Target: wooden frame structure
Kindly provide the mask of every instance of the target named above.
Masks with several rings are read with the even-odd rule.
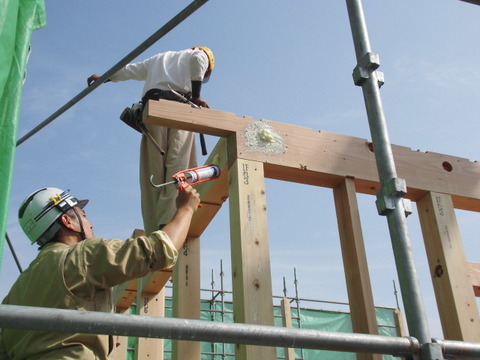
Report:
[[[194,109],[188,105],[166,101],[150,101],[145,112],[145,123],[187,130],[222,137],[208,159],[222,169],[221,177],[215,181],[205,183],[199,186],[203,207],[196,212],[188,236],[186,248],[175,268],[174,283],[175,289],[174,312],[177,317],[194,318],[199,314],[199,283],[200,263],[199,238],[227,198],[229,197],[232,258],[234,322],[273,325],[273,311],[264,177],[325,187],[333,190],[354,332],[376,334],[377,326],[359,215],[356,193],[376,194],[380,188],[372,145],[363,139],[275,122],[236,116],[230,113],[208,109]],[[423,233],[445,339],[480,342],[480,318],[475,298],[480,292],[480,264],[466,262],[455,214],[455,208],[480,212],[480,164],[461,158],[435,153],[423,153],[392,144],[398,175],[406,180],[408,188],[407,198],[417,203]],[[141,282],[126,284],[117,294],[117,307],[119,311],[129,306],[137,294],[157,294],[171,275],[167,272],[153,274]],[[245,136],[246,129],[253,124],[267,124],[284,145],[284,151],[273,154],[262,150],[268,148],[271,137],[267,136],[261,148],[252,147]],[[239,345],[236,350],[236,359],[276,359],[275,349],[271,348]],[[177,358],[201,359],[198,344],[189,341],[176,349]],[[376,355],[357,354],[362,359],[380,358]]]

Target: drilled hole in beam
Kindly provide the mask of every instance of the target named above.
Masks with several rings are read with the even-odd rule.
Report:
[[[445,171],[450,172],[454,169],[453,168],[451,164],[449,162],[445,161],[442,164],[443,167]]]

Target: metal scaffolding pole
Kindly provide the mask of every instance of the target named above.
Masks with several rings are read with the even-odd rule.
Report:
[[[393,337],[376,335],[343,333],[247,324],[225,323],[186,319],[181,319],[97,312],[8,305],[0,305],[0,328],[26,329],[30,330],[127,336],[151,338],[163,338],[192,341],[220,342],[275,347],[286,347],[325,350],[387,354],[402,357],[418,357],[421,347],[417,339],[410,337]],[[443,352],[445,358],[480,358],[480,343],[476,343],[433,339]]]
[[[46,308],[11,305],[0,305],[0,328],[26,329],[40,331],[45,331],[115,335],[152,338],[163,338],[192,341],[224,342],[238,344],[256,345],[274,347],[284,347],[387,354],[398,356],[409,356],[418,354],[420,346],[416,339],[362,334],[354,334],[268,326],[233,323],[223,323],[198,320],[140,316],[134,315]]]
[[[209,0],[195,0],[186,7],[162,27],[153,34],[122,59],[105,73],[96,81],[92,85],[87,87],[41,123],[17,141],[17,147],[27,140],[81,100],[110,78],[114,74],[124,66],[125,66],[173,29],[184,20],[208,1]]]
[[[406,220],[410,204],[402,198],[406,193],[406,184],[404,180],[397,177],[394,161],[379,90],[383,82],[383,75],[376,70],[379,66],[378,55],[371,52],[369,40],[361,0],[346,0],[355,50],[358,63],[353,72],[354,84],[362,87],[368,118],[381,187],[378,193],[376,202],[379,214],[386,216],[388,224],[407,321],[410,334],[419,340],[422,345],[422,358],[426,359],[435,358],[440,350],[438,344],[432,344],[427,319],[410,241]]]

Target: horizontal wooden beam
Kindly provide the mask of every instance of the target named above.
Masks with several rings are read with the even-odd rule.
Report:
[[[311,129],[267,120],[259,120],[274,130],[284,144],[285,152],[272,154],[265,152],[265,148],[256,148],[250,145],[245,136],[247,129],[260,122],[247,116],[241,117],[231,113],[210,109],[195,109],[188,105],[170,101],[149,101],[144,116],[144,123],[189,130],[215,136],[226,137],[236,133],[239,159],[264,162],[265,176],[281,180],[333,188],[339,184],[346,177],[354,177],[357,193],[376,194],[380,187],[373,148],[370,142],[364,139],[322,131],[315,131]],[[416,201],[430,191],[434,191],[451,195],[456,208],[476,211],[480,211],[480,164],[466,159],[437,153],[413,151],[409,148],[391,145],[397,170],[399,177],[406,179],[408,190],[407,198]]]

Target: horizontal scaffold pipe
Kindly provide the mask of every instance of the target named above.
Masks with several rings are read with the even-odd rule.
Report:
[[[107,80],[121,68],[129,63],[151,46],[157,41],[164,36],[208,1],[209,0],[195,0],[186,7],[168,22],[133,50],[106,72],[96,81],[92,85],[87,87],[69,101],[54,113],[18,140],[16,144],[17,147],[27,140],[61,115],[93,91]]]
[[[475,358],[480,359],[480,343],[465,342],[459,341],[449,340],[433,339],[433,342],[440,344],[443,353],[445,358],[460,358],[458,359],[467,358]]]
[[[270,326],[203,321],[199,320],[152,317],[133,315],[45,308],[10,305],[0,305],[0,328],[28,329],[30,330],[117,335],[150,338],[163,338],[181,340],[218,342],[276,347],[283,347],[369,353],[388,354],[401,357],[408,356],[419,353],[420,345],[417,340],[413,338],[331,332]]]

